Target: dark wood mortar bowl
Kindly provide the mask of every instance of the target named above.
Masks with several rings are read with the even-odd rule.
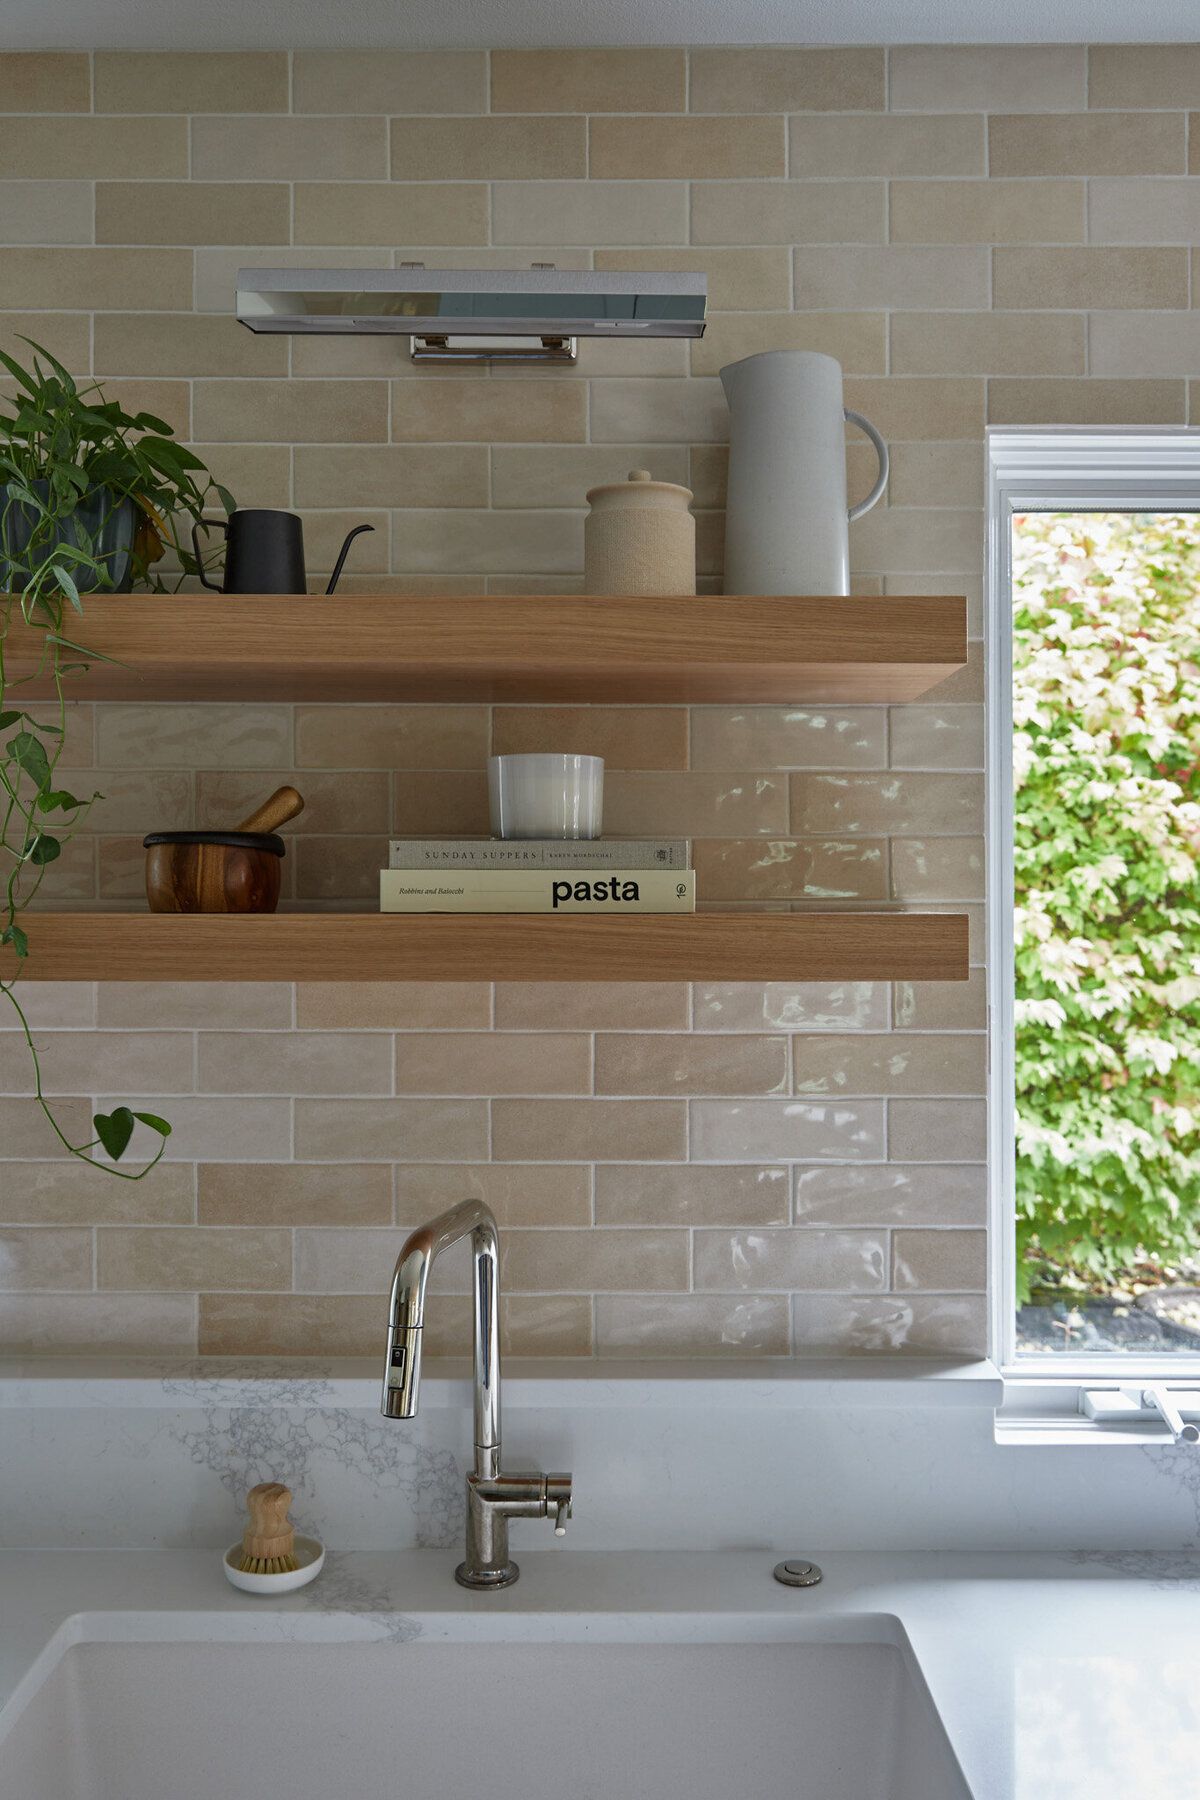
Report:
[[[272,833],[229,831],[189,830],[151,833],[142,840],[147,851],[146,890],[150,911],[164,913],[268,913],[276,911],[281,884],[281,860],[285,853],[284,839]]]

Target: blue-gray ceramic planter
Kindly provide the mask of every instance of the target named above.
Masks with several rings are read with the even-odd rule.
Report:
[[[129,497],[117,498],[110,489],[98,489],[84,498],[72,515],[60,522],[53,542],[88,551],[101,563],[110,578],[107,587],[90,579],[82,568],[75,578],[80,592],[129,592],[132,586],[132,552],[137,523],[137,508]],[[10,486],[0,486],[0,591],[20,591],[28,584],[30,573],[30,542],[38,521],[33,507],[15,498]],[[40,567],[47,549],[40,541],[34,554]],[[35,493],[48,493],[48,484],[41,482],[32,484]]]

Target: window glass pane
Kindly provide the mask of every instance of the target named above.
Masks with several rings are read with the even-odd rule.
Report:
[[[1013,530],[1018,1353],[1200,1354],[1200,514],[1103,513],[1018,515]]]

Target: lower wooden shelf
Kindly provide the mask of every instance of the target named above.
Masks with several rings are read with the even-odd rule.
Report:
[[[596,981],[699,981],[964,980],[968,979],[968,920],[960,914],[866,913],[712,913],[625,918],[604,916],[303,914],[245,915],[181,915],[138,913],[40,913],[26,919],[31,949],[24,978],[33,981]]]

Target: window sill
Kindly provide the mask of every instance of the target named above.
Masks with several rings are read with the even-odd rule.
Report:
[[[503,1400],[509,1408],[687,1408],[785,1411],[824,1407],[996,1407],[1002,1399],[1002,1383],[992,1363],[898,1356],[730,1361],[529,1361],[511,1357],[503,1364]],[[39,1359],[0,1360],[0,1408],[77,1407],[152,1407],[172,1409],[250,1405],[313,1408],[378,1408],[382,1359],[303,1359],[117,1359],[109,1360]],[[470,1360],[426,1361],[421,1395],[423,1407],[471,1407]]]
[[[1082,1405],[1084,1393],[1099,1394],[1150,1385],[1154,1381],[1169,1388],[1182,1385],[1195,1389],[1200,1383],[1193,1372],[1176,1369],[1169,1380],[1161,1374],[1148,1375],[1145,1370],[1126,1370],[1119,1377],[1107,1371],[1057,1378],[1005,1377],[1002,1400],[996,1411],[994,1433],[996,1444],[1046,1448],[1070,1445],[1093,1447],[1176,1447],[1175,1437],[1162,1418],[1148,1412],[1144,1416],[1116,1419],[1098,1419],[1085,1415]],[[1195,1452],[1195,1445],[1179,1444],[1180,1451]]]

